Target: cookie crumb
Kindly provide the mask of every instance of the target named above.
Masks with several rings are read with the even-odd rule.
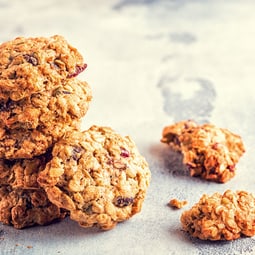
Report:
[[[174,208],[180,209],[184,207],[184,206],[188,204],[188,201],[185,200],[181,201],[175,198],[173,199],[171,199],[168,204],[170,204],[168,205]]]

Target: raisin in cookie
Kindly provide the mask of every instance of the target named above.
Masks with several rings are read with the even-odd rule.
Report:
[[[37,129],[41,127],[46,128],[50,126],[54,126],[60,123],[64,125],[72,125],[72,121],[79,119],[85,115],[88,109],[92,96],[91,88],[87,83],[76,79],[69,79],[57,87],[48,91],[40,91],[18,101],[13,101],[10,99],[5,102],[1,102],[0,107],[0,127],[8,129]],[[53,132],[51,136],[55,136]]]
[[[45,192],[43,189],[30,190],[26,189],[12,189],[9,185],[0,186],[0,222],[5,223],[3,224],[13,225],[14,227],[19,229],[35,225],[45,225],[50,223],[56,220],[61,220],[66,216],[66,212],[62,209],[60,209],[49,201]]]
[[[236,165],[242,155],[245,151],[244,145],[240,136],[228,131],[227,129],[219,128],[211,124],[195,125],[186,126],[182,124],[183,130],[177,134],[178,140],[166,132],[164,133],[161,141],[166,143],[173,147],[179,147],[183,155],[183,163],[187,165],[190,171],[190,176],[199,176],[207,180],[223,183],[232,178],[235,174]],[[171,131],[171,126],[167,129]]]
[[[38,175],[40,171],[44,170],[46,164],[51,158],[51,152],[49,151],[48,153],[31,159],[20,159],[14,160],[0,159],[0,185],[8,185],[15,189],[19,188],[26,189],[40,189],[39,185],[37,181]]]
[[[29,38],[19,37],[13,40],[4,43],[0,45],[0,100],[6,100],[10,99],[16,101],[28,96],[36,92],[44,90],[49,90],[59,86],[63,80],[74,77],[86,68],[86,64],[83,63],[83,58],[76,48],[72,47],[62,36],[56,35],[48,38],[42,37]]]
[[[150,180],[150,171],[147,163],[144,158],[140,155],[134,143],[128,136],[122,137],[109,127],[103,127],[93,126],[89,129],[82,132],[71,132],[53,146],[52,159],[46,166],[45,170],[39,173],[38,183],[44,188],[50,201],[59,207],[70,211],[70,217],[84,227],[88,227],[97,226],[105,230],[113,228],[117,223],[128,219],[136,213],[140,212]]]
[[[245,191],[240,191],[234,192],[228,189],[223,195],[216,193],[210,196],[205,194],[200,198],[199,202],[194,205],[191,209],[182,213],[181,218],[182,228],[192,236],[204,240],[233,240],[238,238],[243,235],[251,237],[255,235],[255,197],[251,194]]]

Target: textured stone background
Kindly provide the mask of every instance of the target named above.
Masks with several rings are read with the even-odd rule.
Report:
[[[223,192],[227,189],[244,189],[254,193],[255,181],[254,169],[255,115],[254,91],[255,75],[255,27],[255,2],[232,0],[227,1],[189,0],[111,0],[104,1],[62,0],[22,0],[0,0],[0,42],[9,40],[17,36],[49,36],[55,34],[63,34],[83,55],[89,67],[81,76],[91,84],[94,98],[89,111],[84,119],[83,128],[86,129],[93,124],[110,126],[123,135],[129,134],[149,163],[152,173],[152,180],[142,212],[109,232],[102,232],[95,229],[83,229],[70,220],[44,227],[36,227],[23,230],[16,230],[11,227],[0,225],[0,254],[94,254],[160,254],[185,254],[189,255],[220,254],[234,255],[241,254],[255,254],[255,238],[244,238],[231,242],[206,242],[191,238],[182,232],[179,220],[180,214],[198,200],[203,193]],[[200,123],[211,122],[241,135],[246,145],[246,152],[238,165],[237,175],[227,184],[217,184],[190,177],[182,165],[180,156],[168,150],[166,146],[160,143],[161,133],[164,126],[183,119],[194,119]],[[166,205],[172,197],[189,200],[188,206],[180,210],[173,210]]]

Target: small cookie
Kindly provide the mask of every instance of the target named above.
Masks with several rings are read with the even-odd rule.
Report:
[[[61,208],[67,209],[70,213],[70,217],[84,227],[91,227],[95,225],[105,230],[113,228],[117,223],[128,219],[132,216],[140,211],[143,203],[150,180],[150,171],[147,163],[144,158],[140,155],[133,141],[128,136],[122,137],[111,129],[112,128],[93,126],[86,131],[80,132],[71,132],[65,135],[65,137],[54,145],[52,155],[52,159],[46,166],[45,170],[39,173],[38,183],[44,188],[51,202]]]
[[[21,100],[17,101],[8,100],[0,104],[0,127],[8,129],[41,129],[41,127],[46,128],[50,126],[54,126],[60,123],[71,126],[73,121],[79,119],[85,115],[88,109],[92,96],[91,88],[87,83],[76,79],[68,79],[57,87],[48,91],[41,91],[33,94]],[[52,135],[54,138],[54,131]]]
[[[36,92],[44,90],[49,90],[59,86],[63,80],[74,77],[84,70],[86,66],[80,53],[73,47],[61,36],[56,35],[48,38],[42,37],[29,38],[19,37],[13,40],[4,43],[0,45],[0,100],[6,101],[9,99],[16,101],[29,96]]]
[[[11,188],[15,189],[19,188],[24,189],[40,189],[39,185],[37,181],[38,175],[40,171],[44,170],[46,164],[51,158],[51,152],[31,159],[22,159],[12,160],[0,159],[0,186],[7,185],[11,186]]]
[[[191,209],[182,213],[181,218],[182,228],[192,236],[204,240],[233,240],[238,238],[242,235],[251,237],[255,235],[255,197],[251,194],[245,191],[240,191],[234,192],[228,189],[223,195],[216,193],[210,196],[205,194],[200,198],[199,202],[194,205]]]
[[[63,219],[66,215],[66,212],[50,202],[47,197],[45,191],[41,189],[32,190],[24,189],[12,189],[9,185],[0,186],[0,222],[5,223],[3,224],[13,225],[14,227],[19,229],[36,225],[44,225],[49,224],[54,221]]]
[[[240,158],[245,151],[244,145],[240,136],[228,131],[227,129],[219,128],[211,124],[196,125],[190,125],[186,128],[182,121],[181,123],[173,124],[173,128],[169,127],[168,130],[172,129],[176,126],[184,127],[182,132],[178,131],[177,138],[173,138],[169,133],[165,132],[161,141],[167,143],[173,148],[179,148],[183,155],[183,163],[187,165],[190,171],[190,176],[199,176],[207,180],[223,183],[226,182],[235,175],[235,167]]]

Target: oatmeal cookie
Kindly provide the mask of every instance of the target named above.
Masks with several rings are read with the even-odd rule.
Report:
[[[233,240],[239,238],[241,235],[250,237],[255,235],[255,197],[251,194],[245,191],[239,191],[235,192],[228,189],[223,195],[216,193],[210,196],[205,194],[200,198],[199,202],[194,205],[191,209],[182,213],[181,218],[182,228],[192,236],[204,240]]]
[[[91,88],[87,83],[76,79],[68,79],[59,86],[48,91],[40,91],[18,101],[13,101],[10,99],[5,102],[0,102],[0,128],[11,129],[38,129],[42,127],[45,128],[63,123],[63,125],[72,125],[72,122],[81,118],[85,115],[88,109],[92,96]],[[54,136],[53,132],[52,136]]]
[[[61,36],[57,35],[48,38],[44,37],[26,38],[20,37],[4,43],[0,45],[0,100],[6,100],[10,99],[16,101],[28,96],[38,91],[47,90],[57,87],[62,83],[62,81],[76,76],[86,68],[86,64],[84,64],[82,55]]]
[[[43,189],[30,190],[26,189],[13,189],[7,185],[2,185],[0,188],[0,222],[5,223],[3,224],[13,225],[14,227],[19,229],[35,225],[45,225],[50,223],[56,220],[61,220],[66,216],[66,212],[62,209],[60,209],[49,201],[45,192]]]
[[[43,155],[38,156],[31,159],[20,159],[14,160],[0,159],[0,186],[4,185],[8,185],[15,189],[19,188],[24,189],[40,189],[39,185],[37,181],[38,175],[40,171],[44,170],[46,164],[51,158],[51,151]]]
[[[199,176],[207,180],[223,183],[225,183],[235,175],[236,164],[245,151],[244,145],[240,136],[228,131],[227,129],[219,128],[211,124],[202,124],[204,125],[191,126],[183,128],[182,132],[180,132],[177,139],[172,138],[168,141],[166,140],[167,134],[166,132],[162,141],[170,144],[172,143],[179,147],[183,155],[183,163],[189,168],[191,176]]]
[[[140,155],[133,141],[127,136],[123,137],[118,134],[109,127],[103,127],[93,126],[85,131],[70,132],[62,139],[53,146],[52,159],[46,166],[45,170],[40,173],[38,179],[39,184],[44,188],[50,201],[61,208],[67,209],[70,213],[70,218],[78,222],[81,226],[86,227],[97,226],[105,230],[113,228],[117,223],[128,219],[132,216],[140,211],[143,203],[150,180],[150,171],[147,163],[144,158]]]

